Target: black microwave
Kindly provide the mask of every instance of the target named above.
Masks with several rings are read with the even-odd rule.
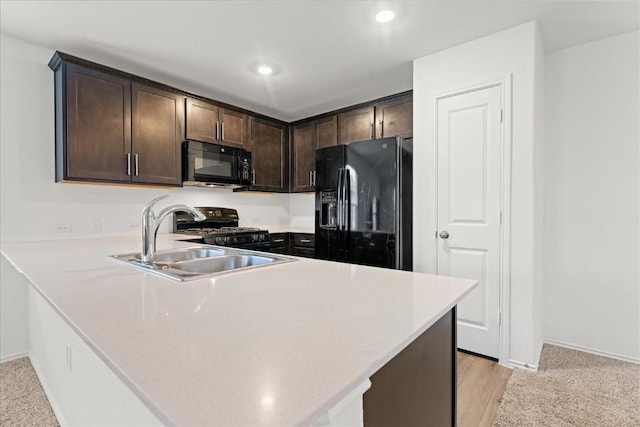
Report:
[[[196,141],[188,140],[183,143],[182,149],[183,171],[183,185],[220,187],[227,188],[240,188],[250,186],[252,181],[251,153],[243,149]]]

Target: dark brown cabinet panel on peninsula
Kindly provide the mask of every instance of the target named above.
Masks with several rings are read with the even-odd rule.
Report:
[[[187,139],[224,145],[241,147],[246,149],[247,141],[247,115],[233,110],[223,108],[207,102],[196,100],[191,98],[187,98],[186,103],[186,137]]]
[[[251,116],[250,119],[250,137],[251,145],[253,174],[251,190],[278,192],[288,192],[288,141],[287,128],[283,125],[260,118]]]
[[[132,144],[133,166],[132,181],[141,183],[179,185],[182,183],[181,168],[181,147],[184,123],[184,96],[175,93],[133,82],[132,87]]]
[[[132,181],[128,171],[131,142],[131,129],[129,124],[131,117],[131,101],[130,80],[73,64],[67,64],[65,80],[62,72],[56,74],[56,180],[79,180],[125,182]]]

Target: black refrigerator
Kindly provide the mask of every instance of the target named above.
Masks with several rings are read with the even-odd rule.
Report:
[[[321,259],[412,271],[412,163],[413,151],[412,138],[392,137],[316,149],[316,194],[315,233],[316,257]]]

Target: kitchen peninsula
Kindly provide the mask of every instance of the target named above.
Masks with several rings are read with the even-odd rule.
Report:
[[[290,425],[381,424],[396,400],[380,398],[416,359],[447,380],[444,388],[439,389],[442,380],[418,384],[425,397],[422,407],[447,408],[449,420],[455,413],[455,304],[475,286],[475,281],[308,259],[178,283],[112,260],[109,255],[139,251],[139,236],[108,237],[31,242],[2,243],[2,253],[29,281],[30,356],[61,424],[281,426]],[[158,250],[195,245],[166,235],[158,237]],[[411,372],[409,377],[420,378],[419,372]],[[408,355],[414,345],[422,347]]]

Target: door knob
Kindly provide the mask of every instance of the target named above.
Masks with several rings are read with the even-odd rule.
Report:
[[[439,237],[443,239],[447,239],[449,238],[449,234],[448,232],[443,230],[439,233]]]

